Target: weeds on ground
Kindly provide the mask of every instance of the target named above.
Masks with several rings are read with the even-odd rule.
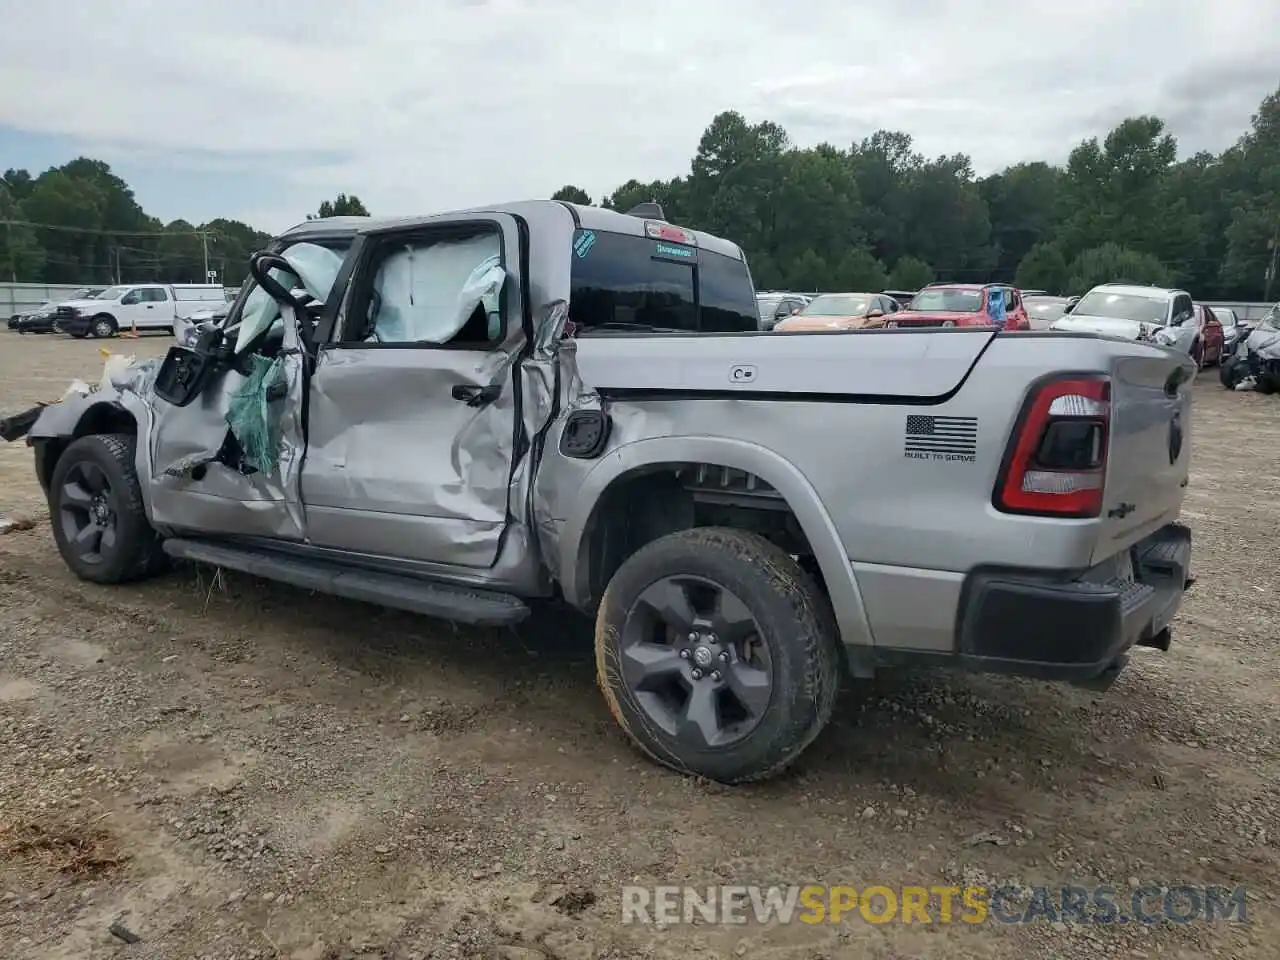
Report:
[[[87,879],[114,870],[128,860],[128,856],[117,851],[108,831],[92,824],[65,824],[43,825],[30,820],[11,825],[0,825],[0,860],[26,860],[74,879]]]

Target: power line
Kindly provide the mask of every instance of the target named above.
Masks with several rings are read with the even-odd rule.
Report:
[[[72,233],[102,235],[110,237],[152,237],[156,238],[182,236],[202,237],[207,235],[222,238],[222,235],[215,231],[206,230],[178,231],[127,231],[102,228],[76,227],[50,224],[28,221],[3,219],[0,223],[6,226],[16,226]]]

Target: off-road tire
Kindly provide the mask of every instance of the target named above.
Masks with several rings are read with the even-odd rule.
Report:
[[[115,335],[118,331],[118,326],[116,320],[110,314],[100,314],[93,317],[90,324],[90,332],[93,337],[98,338],[109,338]]]
[[[781,772],[817,737],[832,715],[841,685],[842,667],[836,623],[828,601],[814,580],[787,553],[758,535],[728,528],[703,527],[676,532],[649,543],[624,562],[606,588],[597,614],[595,634],[597,681],[614,718],[637,747],[655,761],[679,772],[731,784],[762,780]],[[772,662],[772,696],[762,718],[744,738],[726,746],[692,750],[655,725],[636,700],[617,667],[622,629],[635,599],[654,581],[684,573],[720,584],[744,602],[758,623]]]
[[[1219,376],[1220,382],[1225,389],[1233,390],[1242,378],[1239,374],[1241,363],[1238,359],[1233,358],[1225,361],[1219,367]]]
[[[72,571],[81,579],[100,584],[118,584],[142,579],[160,572],[167,564],[159,538],[147,519],[135,465],[136,437],[128,434],[99,434],[80,438],[67,447],[57,461],[50,480],[49,501],[52,527],[59,552]],[[97,466],[105,475],[109,483],[108,496],[115,518],[115,544],[109,549],[103,546],[101,562],[87,563],[68,539],[61,519],[64,491],[68,475],[77,464],[86,461]]]

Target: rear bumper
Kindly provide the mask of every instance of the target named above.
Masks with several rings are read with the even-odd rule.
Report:
[[[1069,581],[1054,581],[1026,571],[974,571],[966,582],[960,610],[956,655],[971,669],[1077,682],[1104,680],[1123,667],[1127,653],[1135,644],[1168,650],[1171,624],[1190,581],[1191,532],[1184,525],[1170,524],[1131,548],[1132,571],[1127,564],[1114,562]]]

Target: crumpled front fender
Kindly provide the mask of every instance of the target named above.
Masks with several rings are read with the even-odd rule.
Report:
[[[148,485],[150,470],[147,439],[150,434],[150,409],[141,397],[130,390],[110,386],[86,395],[71,393],[60,402],[45,407],[27,434],[27,444],[36,448],[36,472],[43,489],[47,490],[55,461],[67,444],[83,436],[99,433],[137,432],[138,440],[135,465],[141,483],[144,502],[149,510],[150,500]]]

